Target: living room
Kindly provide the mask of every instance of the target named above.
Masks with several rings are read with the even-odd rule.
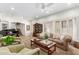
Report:
[[[1,7],[0,14],[0,55],[79,55],[79,39],[78,41],[79,37],[79,13],[78,15],[79,9],[79,3],[70,3],[72,4],[64,3],[0,3],[0,9]]]

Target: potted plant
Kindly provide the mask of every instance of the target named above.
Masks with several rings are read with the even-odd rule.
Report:
[[[8,36],[10,35],[6,36],[3,38],[3,45],[9,45],[13,43],[15,38],[14,36]]]
[[[47,32],[46,34],[45,32],[44,38],[47,43],[48,37]]]

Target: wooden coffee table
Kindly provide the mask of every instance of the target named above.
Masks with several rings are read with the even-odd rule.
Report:
[[[55,50],[56,52],[56,43],[49,40],[39,40],[33,39],[35,40],[31,40],[31,46],[35,45],[41,49],[41,50],[45,52],[49,55],[51,55]]]

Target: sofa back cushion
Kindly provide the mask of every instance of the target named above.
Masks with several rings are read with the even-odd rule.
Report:
[[[53,38],[56,39],[60,39],[60,35],[58,34],[53,34]]]
[[[72,44],[74,47],[79,49],[79,42],[73,41]]]
[[[53,38],[53,33],[50,33],[50,38]]]

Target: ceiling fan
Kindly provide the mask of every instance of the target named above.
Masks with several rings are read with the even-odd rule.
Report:
[[[50,7],[55,3],[40,3],[40,6],[39,7],[41,12],[45,12],[46,13],[50,11],[51,10]]]
[[[51,6],[53,3],[42,3],[40,4],[42,9],[44,9]]]

